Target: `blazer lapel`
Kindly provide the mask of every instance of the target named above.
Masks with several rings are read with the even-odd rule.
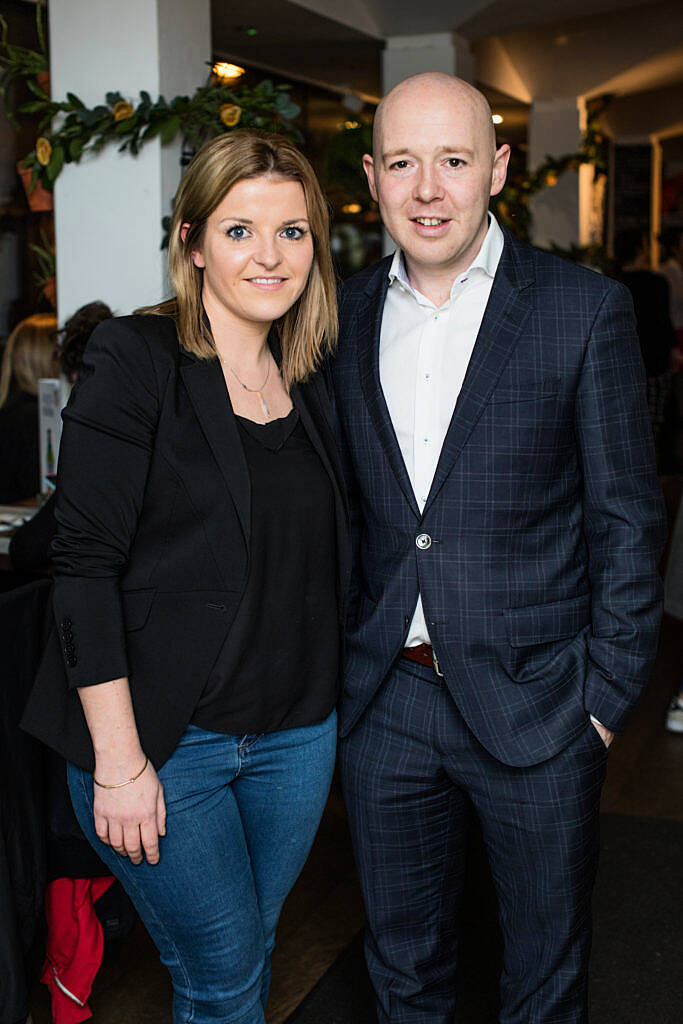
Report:
[[[183,353],[185,362],[181,367],[181,375],[203,432],[224,478],[235,507],[248,547],[250,538],[250,511],[251,495],[250,476],[219,360],[196,359]]]
[[[425,507],[426,512],[457,461],[470,435],[483,411],[514,348],[531,311],[531,305],[523,292],[533,281],[533,269],[530,251],[505,232],[505,245],[467,371],[444,442]]]
[[[299,413],[303,425],[338,493],[343,508],[346,509],[346,498],[341,464],[331,425],[325,415],[318,389],[324,387],[318,374],[314,379],[304,384],[296,384],[292,386],[291,397],[294,405]]]
[[[382,260],[378,266],[378,271],[371,279],[356,312],[355,334],[357,347],[360,381],[368,412],[381,441],[385,455],[408,502],[416,517],[420,519],[420,513],[381,386],[379,368],[379,356],[381,327],[384,304],[389,283],[388,274],[391,260]]]
[[[324,387],[319,374],[313,380],[302,385],[294,385],[291,390],[292,401],[300,416],[303,426],[329,477],[333,488],[335,503],[338,552],[338,574],[341,594],[345,593],[347,580],[351,569],[351,544],[348,507],[342,468],[332,428],[324,412],[324,400],[320,395],[320,389]]]

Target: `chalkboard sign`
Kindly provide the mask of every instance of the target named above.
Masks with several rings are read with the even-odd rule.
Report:
[[[613,206],[614,212],[614,235],[624,230],[637,228],[648,234],[650,233],[651,203],[652,146],[647,145],[615,145],[614,150]]]

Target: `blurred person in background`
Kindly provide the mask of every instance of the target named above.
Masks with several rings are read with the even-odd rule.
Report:
[[[683,436],[681,429],[683,425],[683,227],[679,226],[665,230],[660,237],[662,261],[659,270],[668,282],[670,293],[670,314],[676,337],[676,346],[673,352],[673,368],[674,416],[676,421],[673,430],[675,436],[672,446],[673,451],[672,472],[680,472],[683,468],[683,451],[681,447]]]
[[[664,609],[667,614],[683,622],[683,502],[681,500],[672,534],[664,583]],[[669,731],[683,734],[683,671],[681,671],[678,687],[678,691],[673,698],[667,712],[665,724]]]
[[[0,374],[0,504],[8,504],[32,498],[39,493],[40,484],[38,401],[38,379],[54,377],[58,372],[56,340],[57,319],[51,314],[36,314],[21,321],[10,334],[5,346]]]
[[[654,435],[659,471],[665,470],[672,457],[672,428],[674,419],[672,363],[676,340],[669,310],[669,286],[667,280],[650,269],[650,244],[648,235],[640,229],[628,229],[618,234],[614,243],[614,255],[618,270],[616,277],[630,290],[634,306],[639,341],[646,374],[648,407]]]
[[[15,532],[10,542],[9,554],[14,571],[24,574],[44,572],[49,562],[50,554],[49,549],[56,532],[55,507],[54,493],[32,518]],[[59,363],[63,374],[71,385],[75,384],[89,337],[98,324],[114,316],[111,310],[104,302],[94,301],[81,307],[66,322],[61,332],[61,342],[58,352]]]
[[[667,279],[669,286],[670,316],[676,335],[677,345],[680,352],[680,360],[683,364],[683,228],[679,227],[665,230],[660,237],[661,253],[661,263],[658,271]]]

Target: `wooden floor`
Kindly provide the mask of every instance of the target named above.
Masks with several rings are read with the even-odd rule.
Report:
[[[273,961],[273,978],[268,1013],[268,1024],[281,1024],[362,926],[363,914],[339,785],[335,782],[314,848],[306,866],[283,911]],[[605,812],[656,818],[683,820],[683,734],[667,733],[663,726],[667,704],[676,688],[683,664],[683,623],[666,617],[662,627],[659,653],[651,681],[628,730],[612,747],[602,805]],[[98,976],[91,1000],[95,1024],[170,1024],[170,984],[153,945],[140,924],[118,950],[110,952]],[[33,993],[32,1011],[35,1024],[49,1024],[51,1018],[46,991],[38,985]]]

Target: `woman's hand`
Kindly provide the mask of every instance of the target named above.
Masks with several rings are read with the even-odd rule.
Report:
[[[152,764],[148,762],[142,774],[132,782],[119,788],[108,789],[95,785],[93,807],[94,823],[96,832],[101,841],[109,845],[122,856],[128,856],[133,864],[140,864],[144,855],[151,865],[159,862],[159,837],[165,835],[166,812],[162,785]],[[114,785],[127,775],[120,763],[114,768],[108,764],[97,762],[94,775],[102,783]],[[145,756],[141,754],[129,777],[133,777]]]

